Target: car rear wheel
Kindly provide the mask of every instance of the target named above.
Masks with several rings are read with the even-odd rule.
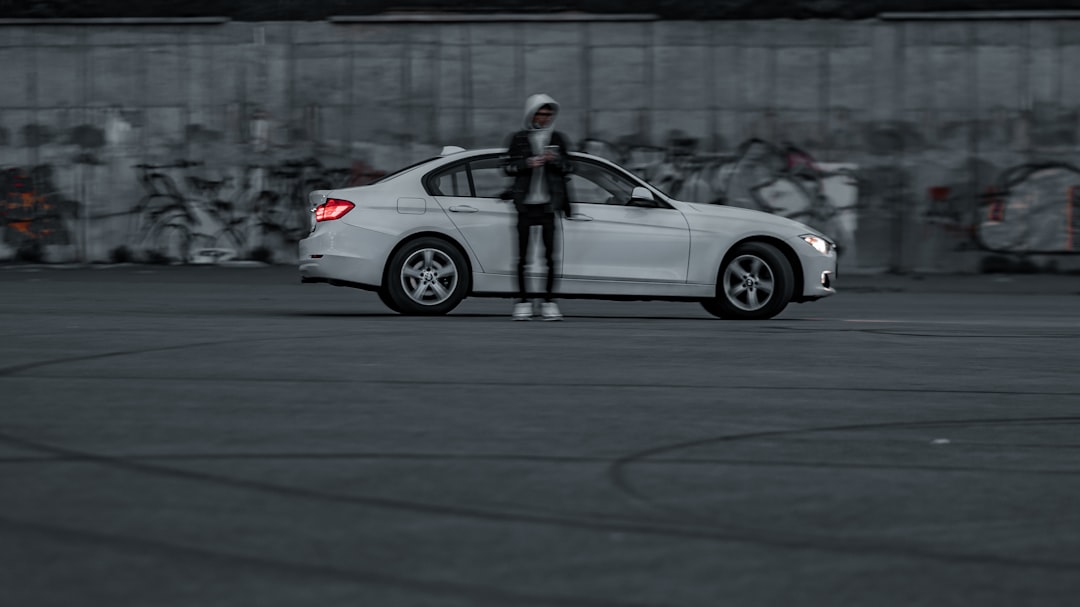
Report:
[[[389,290],[385,285],[376,292],[381,302],[392,311],[398,313],[402,313],[402,311],[394,301],[390,295]]]
[[[425,237],[408,243],[397,251],[391,259],[386,278],[387,295],[400,313],[414,315],[439,315],[448,313],[462,301],[468,291],[469,278],[466,261],[463,256],[452,244],[439,238]]]
[[[716,298],[702,302],[702,306],[711,314],[726,319],[755,320],[772,318],[781,312],[791,300],[794,286],[794,275],[790,264],[783,254],[773,246],[765,243],[746,243],[737,247],[726,259],[718,273]]]

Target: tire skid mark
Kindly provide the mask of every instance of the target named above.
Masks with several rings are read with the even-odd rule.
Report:
[[[82,362],[117,357],[137,355],[158,352],[171,351],[233,343],[241,343],[233,340],[228,341],[200,342],[131,350],[125,350],[83,355],[36,361],[0,368],[0,377],[8,377],[26,371],[39,368],[76,362]]]
[[[1063,416],[1061,417],[1015,418],[994,418],[951,420],[936,420],[876,423],[772,430],[709,437],[654,447],[622,456],[610,464],[608,472],[613,484],[629,496],[637,496],[636,492],[626,478],[626,468],[641,461],[666,453],[720,443],[828,432],[852,432],[883,429],[930,429],[981,426],[1067,424],[1071,425],[1080,423],[1080,416]]]
[[[989,333],[983,334],[961,333],[952,333],[945,331],[936,332],[922,331],[904,331],[888,329],[869,329],[863,331],[872,334],[911,337],[946,338],[969,339],[977,339],[981,338],[990,339],[1060,339],[1075,340],[1080,338],[1080,334],[1045,333],[1035,334],[1005,334]]]
[[[363,460],[399,462],[406,461],[521,463],[564,465],[590,465],[611,463],[611,459],[607,457],[499,454],[409,453],[387,453],[375,452],[353,453],[313,453],[291,452],[237,453],[208,452],[204,453],[129,453],[98,454],[100,457],[143,462],[176,461],[208,462],[215,461],[359,461]],[[1080,469],[994,468],[967,466],[944,466],[858,463],[846,462],[796,460],[755,460],[699,457],[695,458],[669,458],[644,462],[638,464],[658,467],[669,466],[714,466],[718,465],[739,467],[873,470],[888,470],[936,473],[972,473],[1065,476],[1080,476]],[[95,462],[95,457],[57,456],[0,457],[0,465],[42,465]],[[1080,445],[1071,445],[1067,448],[1080,448]]]
[[[110,358],[169,351],[173,351],[213,346],[252,343],[279,341],[304,340],[327,338],[340,338],[345,336],[340,333],[304,336],[266,337],[198,342],[129,350],[121,350],[91,354],[34,361],[6,367],[0,367],[0,378],[12,376],[29,370],[52,366]],[[63,377],[55,377],[59,379],[68,379]]]
[[[160,478],[173,478],[268,494],[280,498],[293,498],[319,502],[362,506],[394,511],[460,518],[495,524],[508,523],[555,527],[601,533],[620,533],[696,541],[739,543],[805,551],[839,553],[856,556],[870,554],[928,560],[949,564],[978,564],[1017,568],[1030,568],[1072,572],[1080,570],[1080,562],[1014,558],[1005,556],[949,552],[930,549],[923,546],[852,539],[835,539],[812,536],[765,534],[760,531],[717,526],[689,525],[608,515],[571,516],[523,510],[504,510],[448,505],[362,495],[346,495],[139,462],[60,447],[0,433],[0,442],[55,455],[81,458],[101,465]],[[753,433],[747,436],[769,436],[798,431],[789,430]],[[666,446],[641,453],[658,453],[672,449]]]
[[[616,489],[636,502],[658,512],[674,512],[682,516],[696,514],[685,510],[659,504],[650,496],[636,489],[628,478],[628,468],[635,464],[645,464],[645,460],[667,453],[704,446],[765,438],[771,438],[827,432],[852,432],[885,429],[910,429],[949,428],[983,426],[1017,426],[1053,424],[1070,425],[1080,423],[1080,416],[1062,416],[1061,417],[995,418],[890,422],[806,428],[782,429],[717,436],[659,446],[631,453],[612,462],[608,469],[608,478]],[[913,547],[906,550],[925,550],[937,556],[952,556],[956,562],[997,562],[1008,560],[1034,567],[1041,567],[1034,563],[1055,564],[1050,569],[1065,568],[1080,568],[1080,563],[1026,559],[955,553]],[[817,541],[827,544],[845,541],[819,535]],[[740,528],[746,531],[768,536],[771,532],[761,529]],[[813,541],[813,535],[802,534],[806,541]],[[725,528],[714,524],[713,528]],[[991,561],[981,561],[985,557]]]
[[[717,390],[762,390],[761,384],[745,385],[719,385],[701,384],[605,382],[518,381],[434,379],[399,379],[320,377],[295,378],[267,377],[129,376],[95,374],[91,376],[69,375],[44,375],[20,374],[19,379],[114,381],[139,381],[273,383],[304,384],[315,382],[323,383],[404,386],[505,387],[537,388],[610,389]],[[911,388],[854,387],[829,386],[831,392],[917,394],[957,394],[1052,397],[1080,397],[1080,391],[993,390],[989,389]],[[158,350],[148,350],[135,352],[116,353],[61,360],[45,361],[33,367],[55,365],[95,358],[145,353]],[[820,385],[808,386],[780,386],[770,385],[767,390],[806,392],[820,389]],[[210,344],[193,344],[169,349],[238,343],[242,342],[215,342]],[[5,376],[4,369],[0,369],[0,380]],[[341,337],[337,335],[324,337]]]
[[[264,569],[286,574],[324,578],[361,585],[377,585],[441,596],[452,595],[472,600],[497,601],[502,605],[565,605],[587,607],[645,607],[650,604],[635,602],[620,602],[578,597],[530,594],[479,585],[396,576],[363,570],[280,560],[266,557],[191,546],[165,541],[14,519],[0,516],[0,530],[5,527],[11,531],[52,537],[63,541],[106,546],[127,552],[152,553],[174,558],[185,558]]]

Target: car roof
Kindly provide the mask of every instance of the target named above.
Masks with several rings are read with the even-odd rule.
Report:
[[[501,147],[499,148],[481,148],[469,150],[458,148],[462,151],[455,151],[432,158],[427,161],[422,161],[413,166],[401,171],[400,175],[420,171],[425,175],[440,168],[462,161],[490,155],[494,156],[505,154],[508,148]],[[629,170],[618,163],[603,157],[581,152],[570,151],[570,155],[575,158],[585,159],[613,167],[619,171],[632,177],[666,201],[672,202],[672,198]],[[456,146],[445,146],[442,150],[446,151]]]
[[[483,148],[468,150],[457,151],[431,158],[428,162],[423,162],[417,165],[417,168],[422,167],[428,167],[432,168],[453,162],[453,161],[474,158],[480,156],[506,154],[507,148],[502,148]],[[626,170],[624,167],[606,158],[581,152],[570,151],[570,155],[577,158],[582,158],[599,161],[607,164],[611,164],[621,169]]]

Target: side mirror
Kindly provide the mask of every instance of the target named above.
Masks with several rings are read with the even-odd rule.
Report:
[[[638,186],[633,189],[629,203],[630,206],[651,207],[656,207],[657,205],[656,201],[651,191],[644,187]]]

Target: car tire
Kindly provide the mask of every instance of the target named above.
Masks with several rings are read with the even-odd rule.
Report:
[[[402,311],[390,296],[389,289],[385,286],[377,290],[377,294],[381,302],[392,311],[400,314]]]
[[[774,317],[782,311],[791,300],[794,288],[794,275],[791,265],[785,256],[775,247],[765,243],[751,242],[737,246],[725,259],[718,272],[715,298],[701,302],[705,310],[717,317],[738,320],[760,320]]]
[[[462,301],[468,292],[470,276],[466,260],[455,246],[443,239],[432,237],[424,237],[409,242],[395,252],[389,263],[384,287],[390,300],[397,307],[389,306],[405,315],[440,315],[448,313]]]

